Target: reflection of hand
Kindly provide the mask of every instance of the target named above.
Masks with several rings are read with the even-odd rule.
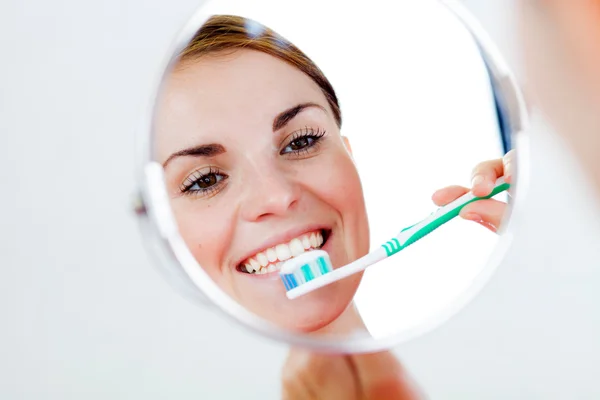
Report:
[[[349,355],[330,355],[310,352],[305,350],[291,349],[283,369],[282,380],[283,400],[316,399],[373,400],[377,399],[396,400],[415,400],[419,398],[409,379],[396,357],[390,351],[369,354]]]
[[[511,150],[502,158],[486,161],[479,164],[474,168],[472,175],[472,191],[475,196],[486,196],[490,194],[494,187],[497,178],[504,176],[506,182],[511,183],[514,166],[514,150]],[[465,219],[475,221],[496,233],[502,220],[506,207],[505,203],[492,199],[486,199],[473,202],[463,208],[460,213],[460,216]],[[439,206],[446,205],[461,196],[469,192],[469,189],[461,186],[449,186],[435,192],[432,198],[435,204]]]

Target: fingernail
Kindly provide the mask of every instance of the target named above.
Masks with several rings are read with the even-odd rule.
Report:
[[[484,182],[485,178],[481,175],[476,175],[472,180],[472,187],[474,187]]]
[[[463,217],[467,220],[468,220],[480,223],[483,222],[483,218],[479,215],[475,213],[468,213]]]
[[[482,222],[479,222],[481,225],[491,230],[492,232],[497,233],[497,229],[498,230],[496,226],[488,222],[480,221]]]
[[[504,169],[504,176],[508,177],[512,176],[512,164],[509,162],[505,164]]]

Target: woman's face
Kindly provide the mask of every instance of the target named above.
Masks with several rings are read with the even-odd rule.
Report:
[[[334,268],[342,266],[367,253],[369,248],[369,229],[361,185],[346,139],[341,136],[330,107],[319,87],[304,73],[282,61],[265,53],[249,50],[241,50],[231,54],[209,55],[179,66],[166,82],[156,121],[157,155],[164,168],[172,205],[182,236],[199,263],[221,288],[251,311],[285,328],[309,332],[325,326],[337,318],[351,302],[361,278],[358,274],[294,300],[288,300],[277,271],[281,262],[293,255],[320,246],[329,253]]]

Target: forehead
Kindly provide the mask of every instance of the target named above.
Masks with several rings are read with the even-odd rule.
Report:
[[[194,61],[188,61],[174,70],[165,80],[159,100],[155,120],[155,131],[160,159],[184,146],[195,144],[200,140],[210,140],[212,135],[218,137],[229,132],[271,128],[274,117],[282,111],[297,104],[312,101],[329,109],[325,97],[316,83],[300,70],[273,56],[253,50],[241,50],[231,54],[208,55]]]

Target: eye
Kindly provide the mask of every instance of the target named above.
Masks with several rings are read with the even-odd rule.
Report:
[[[315,139],[311,137],[300,137],[300,138],[293,140],[286,148],[286,149],[290,148],[290,151],[297,151],[305,148],[310,146],[314,143]]]
[[[325,131],[315,130],[311,128],[306,128],[293,134],[291,139],[281,152],[282,156],[284,154],[294,153],[298,154],[307,151],[318,143],[322,138],[325,135]]]
[[[186,178],[181,187],[181,192],[186,194],[203,195],[211,194],[220,189],[221,186],[228,177],[226,174],[220,172],[218,169],[212,167],[207,171],[198,170],[194,172]]]

